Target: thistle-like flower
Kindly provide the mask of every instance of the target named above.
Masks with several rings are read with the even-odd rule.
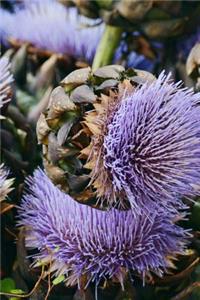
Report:
[[[52,1],[30,3],[23,9],[17,10],[12,16],[9,26],[5,29],[7,33],[7,38],[11,37],[19,40],[20,41],[29,42],[39,48],[73,56],[77,58],[83,58],[89,61],[91,61],[93,57],[104,26],[94,26],[96,22],[78,15],[76,8],[66,8],[60,3]]]
[[[12,190],[13,179],[7,179],[7,178],[9,174],[9,172],[7,168],[2,164],[0,166],[0,202],[6,199],[6,197]]]
[[[10,101],[11,99],[12,92],[11,89],[11,84],[13,81],[13,77],[11,73],[10,72],[10,64],[8,58],[4,57],[3,57],[1,58],[0,59],[0,108],[2,108],[4,104]]]
[[[164,271],[173,266],[172,262],[176,255],[184,252],[185,247],[189,233],[184,230],[173,222],[167,213],[158,209],[138,215],[133,215],[131,211],[120,211],[113,209],[109,211],[100,211],[85,205],[78,204],[69,196],[60,191],[41,170],[36,170],[33,178],[28,179],[28,190],[22,201],[19,211],[20,225],[25,226],[26,230],[26,246],[31,249],[38,249],[39,253],[33,256],[36,262],[47,264],[51,262],[50,271],[55,271],[57,276],[62,274],[66,275],[66,284],[71,285],[79,283],[81,277],[87,278],[87,282],[94,281],[98,284],[101,279],[117,279],[123,286],[123,280],[126,273],[130,270],[140,274],[145,280],[145,275],[152,271],[161,276]]]
[[[110,191],[108,188],[105,196],[110,197],[114,194],[122,195],[125,194],[132,206],[139,206],[143,203],[145,205],[151,202],[162,203],[169,201],[173,207],[174,198],[184,196],[194,196],[200,193],[199,185],[200,181],[200,120],[198,116],[200,112],[200,94],[196,94],[191,90],[180,87],[180,83],[173,83],[170,79],[170,75],[166,76],[163,72],[158,79],[149,84],[145,84],[132,92],[125,92],[120,102],[108,123],[107,132],[104,137],[103,144],[103,158],[105,171],[109,173],[109,177],[111,182]]]
[[[111,206],[119,204],[125,208],[128,204],[137,209],[156,203],[171,210],[182,206],[181,198],[199,195],[200,175],[200,121],[199,117],[200,109],[200,95],[186,88],[181,88],[181,83],[175,83],[163,73],[157,79],[149,73],[137,70],[126,70],[121,66],[114,65],[101,68],[92,73],[89,69],[78,70],[68,75],[61,83],[66,90],[70,88],[70,94],[60,87],[53,91],[49,107],[41,116],[38,122],[37,130],[39,142],[43,143],[44,165],[49,176],[56,184],[78,201],[89,203],[99,203]],[[66,123],[64,125],[62,117],[65,112]]]

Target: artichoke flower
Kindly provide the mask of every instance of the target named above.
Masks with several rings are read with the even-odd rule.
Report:
[[[125,90],[132,90],[139,82],[150,81],[154,80],[154,76],[144,71],[125,70],[122,66],[116,65],[113,65],[100,68],[93,73],[89,67],[74,71],[61,81],[61,86],[54,89],[51,95],[47,110],[41,114],[37,124],[37,134],[38,140],[43,146],[43,160],[46,171],[51,180],[64,191],[72,196],[78,201],[85,203],[96,204],[96,195],[100,196],[105,193],[98,188],[99,180],[93,180],[95,175],[91,171],[94,167],[92,148],[99,148],[99,156],[101,156],[101,151],[102,141],[104,134],[104,127],[107,116],[114,108],[116,104],[122,96]],[[108,184],[109,178],[102,178],[105,184]],[[95,124],[96,117],[99,116],[99,124]],[[98,192],[93,190],[97,188]],[[94,183],[90,186],[91,181]],[[94,147],[91,146],[94,142]],[[101,160],[100,157],[96,158]]]
[[[103,25],[95,26],[97,22],[79,15],[78,15],[76,7],[67,9],[62,5],[54,1],[42,1],[26,3],[24,8],[16,10],[15,13],[8,13],[5,9],[0,9],[0,14],[2,17],[1,33],[4,44],[9,42],[13,46],[17,48],[26,43],[29,43],[28,50],[30,54],[36,54],[40,56],[50,56],[54,53],[56,53],[60,59],[64,56],[72,57],[76,59],[80,59],[84,58],[87,61],[92,61],[98,42],[103,30]]]
[[[161,73],[157,80],[152,74],[144,71],[131,69],[126,70],[120,65],[109,65],[93,71],[89,68],[74,71],[61,81],[61,85],[53,90],[48,107],[41,115],[37,124],[37,134],[38,140],[43,146],[43,156],[44,166],[49,177],[59,188],[67,193],[76,200],[86,204],[102,207],[116,206],[122,208],[134,208],[138,212],[144,207],[158,204],[172,211],[182,207],[181,197],[186,196],[191,198],[199,194],[200,172],[200,137],[199,104],[200,94],[196,94],[191,90],[180,87],[180,83],[173,83],[169,76]]]
[[[146,277],[152,272],[161,277],[169,268],[173,268],[173,262],[178,254],[184,254],[190,237],[190,233],[174,223],[174,220],[168,212],[158,208],[157,210],[146,212],[140,215],[133,215],[131,210],[127,211],[120,211],[113,208],[109,211],[103,211],[75,202],[70,196],[63,193],[53,185],[45,173],[39,169],[34,172],[34,176],[27,179],[27,192],[24,196],[19,211],[19,225],[25,227],[25,239],[27,248],[36,250],[35,254],[31,255],[34,260],[36,266],[43,264],[49,266],[48,271],[53,273],[57,276],[62,276],[67,285],[72,286],[77,284],[80,288],[82,279],[85,283],[84,289],[91,282],[98,284],[102,281],[109,279],[121,283],[123,289],[126,276],[129,271],[133,271],[133,277],[137,274],[145,281]],[[179,219],[181,215],[175,216]]]

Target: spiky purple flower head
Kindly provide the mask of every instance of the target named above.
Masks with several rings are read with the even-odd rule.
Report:
[[[21,41],[30,42],[36,47],[52,51],[59,53],[71,55],[77,58],[84,58],[88,61],[91,61],[95,53],[97,45],[103,30],[103,26],[94,26],[96,22],[82,16],[78,15],[76,8],[68,8],[68,9],[61,4],[55,1],[42,1],[40,2],[34,2],[30,3],[23,8],[18,10],[13,14],[10,22],[6,29],[7,37],[12,37]]]
[[[156,203],[170,209],[174,207],[178,207],[180,203],[177,199],[183,196],[193,197],[200,194],[200,93],[194,94],[193,89],[181,88],[181,83],[173,83],[169,76],[162,73],[159,77],[151,83],[146,83],[130,93],[125,93],[121,100],[108,125],[107,133],[104,139],[104,166],[108,173],[112,183],[112,188],[117,195],[124,195],[133,207],[138,209],[149,204]],[[120,199],[123,204],[123,197]]]
[[[9,59],[5,57],[1,57],[3,58],[0,58],[0,107],[1,109],[3,105],[11,100],[10,98],[11,94],[11,84],[13,81],[13,77],[10,71],[10,66]]]
[[[87,278],[88,282],[93,281],[98,283],[100,279],[110,278],[114,278],[123,284],[123,279],[124,275],[128,270],[132,270],[140,274],[144,277],[151,270],[160,276],[172,263],[169,259],[169,255],[174,257],[178,253],[183,253],[188,235],[182,228],[174,224],[173,221],[165,211],[155,210],[138,215],[133,215],[131,210],[127,211],[120,211],[113,209],[109,211],[101,211],[78,203],[55,187],[46,175],[40,170],[36,170],[33,178],[28,179],[28,189],[27,193],[23,198],[19,212],[19,224],[26,227],[26,246],[31,249],[38,249],[39,253],[34,256],[36,261],[48,263],[51,261],[51,271],[55,271],[57,276],[65,273],[67,284],[72,285],[77,283],[84,274]]]

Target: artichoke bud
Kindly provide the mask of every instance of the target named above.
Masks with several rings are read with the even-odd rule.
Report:
[[[120,0],[116,1],[112,0],[96,0],[92,1],[84,0],[73,0],[73,2],[78,8],[80,13],[91,18],[102,18],[106,24],[121,27],[127,30],[127,28],[135,30],[139,28],[140,31],[150,38],[163,38],[176,36],[183,33],[186,28],[197,26],[194,24],[198,24],[199,14],[198,15],[199,7],[198,3],[196,3],[193,10],[186,8],[183,2],[179,0],[174,3],[174,1],[160,1],[150,0],[146,1],[136,0]]]
[[[104,193],[99,180],[93,176],[96,160],[101,160],[101,152],[103,137],[106,130],[106,126],[107,118],[112,115],[112,111],[121,100],[124,94],[135,89],[139,85],[145,82],[151,82],[156,78],[151,74],[144,71],[131,69],[125,70],[121,65],[110,65],[98,69],[93,72],[90,68],[86,68],[74,71],[62,80],[59,87],[56,87],[52,92],[48,106],[45,112],[41,114],[37,124],[37,132],[38,142],[43,144],[43,156],[45,169],[50,179],[62,190],[69,193],[78,201],[89,204],[94,204],[97,199],[103,197]]]

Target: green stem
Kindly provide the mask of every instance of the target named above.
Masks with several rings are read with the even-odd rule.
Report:
[[[103,35],[97,49],[93,62],[92,69],[95,70],[98,68],[109,64],[112,63],[113,57],[116,49],[119,44],[121,37],[123,31],[121,27],[117,27],[108,25],[106,25]]]

